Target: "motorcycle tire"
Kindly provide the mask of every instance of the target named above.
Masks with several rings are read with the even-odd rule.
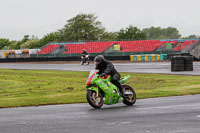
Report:
[[[173,60],[172,59],[171,64],[184,64],[184,60]]]
[[[184,56],[184,60],[187,61],[193,61],[193,57],[191,56]]]
[[[171,71],[175,72],[180,71],[184,71],[184,67],[171,67]]]
[[[124,89],[124,101],[123,102],[124,104],[129,106],[135,104],[136,100],[136,94],[132,87],[131,87],[127,85],[122,85]],[[126,92],[128,89],[130,93],[131,92],[132,94],[132,98],[130,98],[127,94],[126,96]]]
[[[89,65],[89,59],[87,62],[87,65]]]
[[[193,67],[185,67],[184,70],[187,71],[193,71]]]
[[[192,60],[188,60],[187,62],[187,60],[184,62],[186,66],[188,64],[193,64],[193,61]]]
[[[92,107],[97,109],[102,107],[103,105],[103,97],[100,93],[99,95],[100,101],[98,104],[94,101],[93,96],[94,95],[96,95],[96,92],[94,91],[87,91],[86,97],[88,102]]]

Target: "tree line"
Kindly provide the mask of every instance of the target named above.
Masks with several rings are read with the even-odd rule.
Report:
[[[79,14],[74,17],[68,20],[67,21],[63,28],[51,33],[49,33],[42,38],[40,39],[34,36],[24,35],[23,39],[19,41],[15,41],[3,38],[0,38],[0,49],[5,49],[3,50],[12,49],[28,49],[39,48],[50,42],[68,42],[89,41],[104,41],[137,40],[151,40],[172,39],[187,39],[200,38],[199,36],[195,35],[191,35],[187,37],[182,37],[178,30],[174,27],[163,28],[159,27],[153,27],[142,29],[139,28],[131,25],[125,28],[123,28],[118,31],[114,32],[110,32],[106,31],[106,29],[98,19],[97,15],[91,14]]]

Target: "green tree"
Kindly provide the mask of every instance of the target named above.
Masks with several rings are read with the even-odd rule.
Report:
[[[184,37],[181,39],[196,39],[200,38],[200,36],[196,35],[189,35],[188,37]]]
[[[33,48],[37,48],[41,45],[39,45],[40,43],[38,38],[34,36],[31,36],[31,39],[29,35],[25,35],[23,39],[19,41],[10,41],[7,39],[3,39],[7,41],[4,42],[7,42],[7,45],[4,45],[1,49],[5,50],[14,49],[23,49],[27,48],[25,49],[29,48],[29,49]],[[1,43],[1,38],[0,41]]]
[[[71,19],[68,20],[67,23],[61,31],[60,29],[60,33],[63,40],[64,39],[63,41],[81,41],[86,40],[84,41],[95,40],[101,40],[104,33],[105,29],[102,25],[100,21],[97,21],[97,16],[96,16],[93,14],[79,14],[77,15]]]
[[[146,38],[146,37],[145,33],[138,28],[136,27],[134,27],[130,25],[130,26],[124,29],[123,28],[118,32],[117,33],[117,39],[120,40],[145,40]]]
[[[2,49],[3,50],[7,50],[14,49],[14,48],[17,43],[17,41],[10,41],[9,45],[4,46]]]
[[[182,36],[179,34],[179,32],[176,28],[172,27],[165,28],[157,27],[149,27],[151,28],[147,28],[143,29],[143,31],[146,35],[147,39],[155,40],[166,39],[178,39]]]
[[[143,31],[146,35],[147,39],[160,39],[160,38],[162,35],[162,29],[159,27],[149,27],[151,28],[147,28],[143,29]]]
[[[10,48],[15,49],[20,49],[20,46],[27,41],[30,40],[29,35],[24,35],[24,38],[16,43],[12,45],[12,47]]]
[[[163,33],[166,38],[169,39],[178,39],[182,36],[179,34],[179,32],[176,28],[172,27],[168,27],[168,28],[163,29]]]
[[[10,45],[12,43],[8,40],[10,39],[0,38],[0,49],[4,48],[5,47]]]
[[[54,32],[50,33],[46,35],[41,39],[40,40],[38,44],[38,47],[41,47],[46,44],[52,42],[62,41],[61,39],[60,41],[60,36],[61,36],[59,32]]]
[[[20,49],[30,49],[39,48],[40,43],[39,40],[35,39],[31,39],[33,40],[29,40],[24,43],[20,45]]]
[[[102,40],[106,41],[117,40],[117,32],[104,32],[104,34],[102,36]]]

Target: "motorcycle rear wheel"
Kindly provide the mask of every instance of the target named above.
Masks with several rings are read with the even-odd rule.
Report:
[[[135,104],[136,100],[136,94],[132,87],[131,87],[127,85],[123,85],[124,91],[124,101],[123,102],[124,104],[130,106],[128,105],[132,105]],[[126,94],[126,92],[129,93],[131,94]]]
[[[103,95],[102,97],[100,93],[98,98],[97,96],[96,98],[96,92],[94,91],[87,91],[87,94],[86,95],[88,103],[94,108],[101,108],[103,105]]]

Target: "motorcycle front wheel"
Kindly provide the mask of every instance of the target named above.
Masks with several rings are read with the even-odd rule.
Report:
[[[87,65],[89,65],[89,58],[87,61]]]
[[[101,108],[103,104],[103,95],[102,97],[100,93],[98,97],[95,95],[97,95],[95,91],[87,91],[87,94],[86,95],[88,103],[94,108]]]
[[[136,100],[136,94],[132,87],[131,87],[127,85],[123,85],[124,91],[124,99],[123,103],[127,105],[131,105],[135,104]]]
[[[81,61],[81,65],[85,64],[83,63],[85,62]]]

